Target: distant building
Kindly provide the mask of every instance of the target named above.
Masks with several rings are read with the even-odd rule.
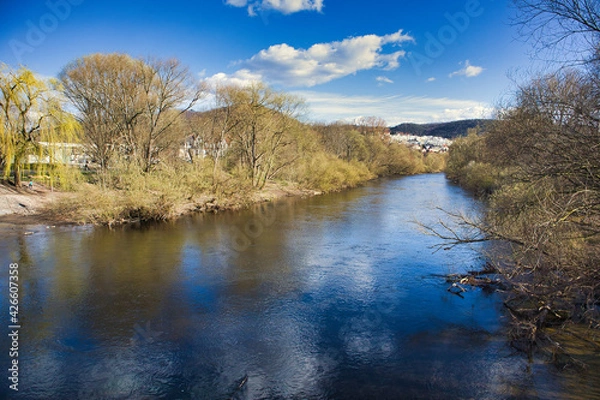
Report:
[[[48,164],[52,162],[56,162],[64,164],[82,167],[82,168],[91,161],[91,157],[86,153],[84,144],[70,143],[59,143],[39,142],[38,144],[43,148],[42,156],[31,154],[27,156],[26,161],[29,164]],[[52,158],[51,160],[50,154],[52,154]]]
[[[430,136],[419,136],[407,134],[395,134],[390,137],[392,142],[403,143],[409,147],[427,152],[436,152],[436,153],[448,151],[449,146],[452,144],[452,140],[440,137]]]
[[[190,135],[185,140],[179,151],[179,157],[187,161],[191,161],[195,157],[204,158],[208,156],[213,157],[223,157],[229,146],[229,143],[225,139],[218,143],[205,143],[202,138]]]

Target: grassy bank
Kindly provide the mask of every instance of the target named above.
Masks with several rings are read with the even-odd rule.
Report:
[[[381,176],[437,172],[445,165],[445,156],[436,154],[425,156],[419,152],[391,145],[396,156],[390,164],[377,163],[370,168],[367,163],[357,160],[345,161],[324,152],[317,153],[297,161],[291,168],[285,169],[279,179],[271,179],[261,188],[255,187],[247,176],[238,170],[224,171],[209,158],[192,163],[180,161],[175,163],[158,165],[151,173],[145,173],[134,165],[122,165],[103,174],[93,173],[77,178],[78,184],[70,184],[71,194],[59,198],[49,204],[44,213],[53,220],[79,224],[114,225],[136,222],[171,220],[193,212],[216,212],[222,210],[243,208],[258,202],[269,201],[288,196],[309,196],[352,188]],[[375,165],[378,171],[373,171]]]

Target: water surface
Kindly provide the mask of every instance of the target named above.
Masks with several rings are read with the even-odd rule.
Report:
[[[449,184],[441,174],[380,181],[343,193],[258,206],[246,211],[191,217],[176,222],[133,229],[109,229],[85,227],[0,227],[0,260],[3,266],[18,262],[20,275],[20,391],[16,396],[3,385],[2,392],[21,399],[321,399],[476,398],[577,398],[551,367],[514,354],[506,342],[505,320],[499,295],[474,289],[460,297],[449,293],[442,275],[476,269],[483,264],[478,248],[465,247],[433,252],[438,239],[423,234],[415,220],[429,225],[446,216],[438,209],[473,210],[480,206],[460,189]],[[0,343],[3,355],[10,344],[5,336]],[[2,310],[8,310],[8,297],[2,295]],[[6,287],[8,273],[3,273],[1,284]]]

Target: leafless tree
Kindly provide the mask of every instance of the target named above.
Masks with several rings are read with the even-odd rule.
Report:
[[[366,117],[362,117],[358,119],[357,124],[359,128],[360,133],[364,135],[375,136],[383,137],[383,136],[387,130],[387,125],[386,121],[382,118],[375,116],[368,116]]]
[[[188,70],[176,60],[151,60],[145,61],[121,54],[94,54],[77,60],[67,66],[60,75],[67,96],[76,109],[91,151],[104,171],[108,167],[112,157],[116,154],[136,161],[143,170],[148,172],[164,152],[180,145],[186,133],[178,125],[183,114],[194,106],[204,92],[203,87],[193,81]]]
[[[159,159],[160,154],[174,146],[178,148],[185,138],[185,132],[178,124],[181,120],[181,116],[191,109],[205,92],[203,86],[194,82],[188,70],[176,59],[168,60],[152,60],[140,65],[141,77],[141,84],[143,112],[142,111],[143,123],[137,133],[136,147],[139,151],[138,157],[143,170],[148,172]]]
[[[315,125],[315,130],[319,132],[322,141],[327,151],[346,161],[361,158],[365,152],[365,139],[354,126],[344,122],[339,121],[334,123],[326,125]]]
[[[138,120],[143,111],[138,89],[142,82],[138,70],[138,62],[127,55],[121,54],[94,54],[76,60],[66,66],[60,74],[60,78],[65,89],[65,94],[77,111],[77,117],[83,127],[84,139],[88,145],[88,150],[104,171],[108,168],[111,160],[118,150],[120,145],[128,146]]]
[[[481,162],[483,154],[487,160],[488,175],[495,174],[498,181],[496,190],[488,200],[484,217],[479,221],[473,221],[457,216],[460,226],[479,227],[479,234],[463,236],[443,225],[433,231],[450,245],[483,240],[500,240],[510,245],[510,264],[501,270],[512,287],[505,302],[515,321],[514,340],[521,348],[531,349],[531,345],[543,343],[558,352],[562,351],[546,328],[584,322],[591,329],[600,329],[600,267],[600,122],[598,117],[599,103],[597,80],[584,70],[563,70],[535,79],[518,91],[513,104],[500,112],[498,121],[489,128],[485,136],[473,136],[458,153],[449,153],[459,165]],[[459,173],[470,173],[468,168]]]
[[[550,50],[550,56],[553,61],[564,61],[576,63],[586,63],[597,58],[600,41],[600,3],[596,0],[514,0],[517,13],[514,20],[515,24],[519,26],[521,34],[528,40],[532,40],[538,53],[546,53]]]
[[[300,125],[296,118],[302,111],[304,103],[300,98],[289,94],[275,91],[263,84],[255,84],[247,87],[227,86],[219,88],[218,104],[225,114],[227,123],[223,130],[230,136],[232,143],[231,154],[237,154],[240,165],[247,170],[250,179],[254,187],[261,188],[282,168],[289,163],[293,163],[295,159],[279,160],[281,149],[291,144],[292,138],[290,131]]]

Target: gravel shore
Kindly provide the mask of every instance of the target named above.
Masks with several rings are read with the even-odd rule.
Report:
[[[32,190],[25,186],[18,189],[12,186],[0,185],[0,222],[18,224],[34,224],[38,223],[43,224],[47,222],[47,217],[43,214],[47,205],[63,196],[64,193],[53,191],[40,185],[34,184]]]

